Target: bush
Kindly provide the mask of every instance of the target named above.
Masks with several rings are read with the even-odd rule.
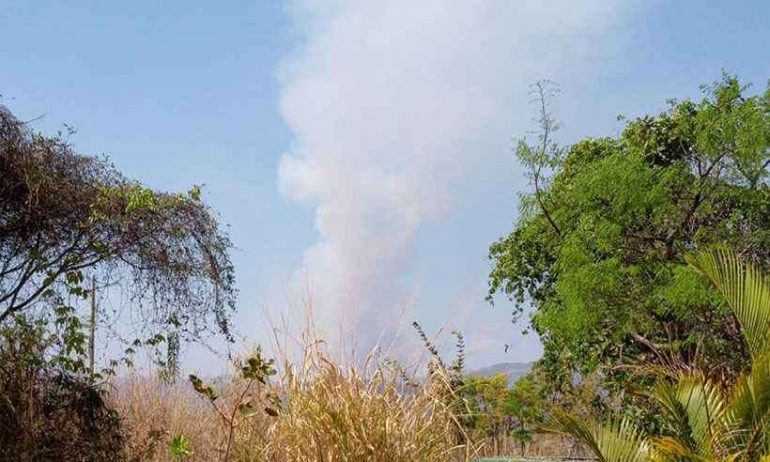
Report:
[[[49,460],[86,461],[123,460],[123,440],[119,415],[104,402],[104,390],[95,384],[87,377],[67,372],[46,359],[51,340],[42,323],[30,323],[19,317],[13,325],[0,328],[0,461],[29,460],[42,461]]]

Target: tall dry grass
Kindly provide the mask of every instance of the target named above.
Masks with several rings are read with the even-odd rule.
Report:
[[[286,411],[273,425],[266,454],[271,459],[282,456],[289,460],[323,460],[327,461],[350,460],[408,461],[421,460],[463,460],[472,450],[453,412],[451,390],[446,387],[446,382],[437,378],[407,387],[394,370],[381,367],[374,368],[367,374],[352,369],[344,370],[339,366],[320,357],[306,376],[289,375],[284,383],[286,395]]]
[[[319,347],[308,347],[300,364],[295,364],[284,358],[281,372],[270,384],[258,386],[245,392],[258,400],[270,393],[278,397],[280,403],[276,417],[260,412],[248,417],[239,417],[233,430],[229,459],[237,461],[444,461],[469,459],[477,449],[469,440],[458,422],[456,397],[440,373],[421,380],[404,380],[403,371],[371,356],[362,368],[345,368],[329,358]],[[230,426],[225,423],[220,412],[228,416],[245,394],[244,379],[235,378],[223,386],[221,396],[216,400],[217,410],[186,383],[167,385],[152,377],[133,375],[117,382],[113,395],[114,404],[122,414],[129,438],[129,451],[136,460],[160,461],[175,460],[168,447],[172,438],[184,434],[190,441],[191,454],[186,460],[213,461],[223,460],[228,443]]]
[[[192,389],[188,383],[181,381],[174,384],[168,384],[151,374],[132,373],[115,382],[113,391],[109,395],[114,407],[122,417],[127,439],[127,451],[131,459],[137,461],[157,461],[174,460],[168,447],[173,437],[186,434],[191,439],[194,456],[189,460],[218,460],[218,449],[224,430],[219,423],[217,415]]]

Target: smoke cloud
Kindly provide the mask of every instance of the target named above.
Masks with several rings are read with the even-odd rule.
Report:
[[[393,327],[392,321],[415,294],[410,278],[416,235],[423,224],[440,219],[450,211],[463,184],[496,180],[489,177],[495,162],[510,170],[512,162],[507,152],[487,152],[490,138],[503,143],[528,129],[532,109],[527,103],[529,85],[541,77],[564,81],[581,74],[590,76],[591,67],[613,44],[607,39],[629,3],[618,0],[529,0],[509,1],[383,0],[371,1],[344,0],[333,2],[298,1],[287,6],[298,33],[297,50],[285,60],[281,73],[281,112],[293,135],[292,147],[279,162],[279,183],[285,197],[314,206],[318,242],[307,250],[298,273],[309,280],[319,323],[328,328],[354,329],[366,348]]]

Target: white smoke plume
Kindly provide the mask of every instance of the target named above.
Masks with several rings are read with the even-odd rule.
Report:
[[[319,241],[307,250],[299,273],[308,277],[321,326],[354,329],[366,347],[391,326],[387,321],[396,317],[412,294],[408,276],[416,234],[422,224],[442,217],[452,206],[459,185],[475,181],[495,181],[484,176],[491,170],[479,167],[501,158],[506,169],[514,168],[506,152],[487,152],[490,138],[503,145],[529,128],[531,113],[527,93],[530,84],[541,78],[563,80],[591,72],[589,68],[611,44],[608,35],[624,13],[628,2],[617,0],[500,0],[345,0],[329,2],[306,1],[291,3],[288,8],[299,34],[297,51],[285,60],[281,76],[281,108],[284,119],[293,133],[292,149],[280,161],[279,178],[284,196],[315,206]]]

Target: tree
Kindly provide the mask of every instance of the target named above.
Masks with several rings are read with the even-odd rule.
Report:
[[[104,159],[77,154],[66,140],[66,135],[47,136],[33,131],[4,108],[0,106],[0,323],[8,323],[15,315],[49,313],[68,304],[68,298],[88,296],[88,290],[83,283],[85,274],[91,273],[102,281],[116,283],[130,296],[134,310],[148,328],[170,330],[172,338],[195,338],[212,331],[230,336],[229,313],[235,306],[234,270],[229,257],[231,243],[212,212],[200,199],[200,187],[195,187],[186,194],[174,194],[152,190],[126,178]]]
[[[724,299],[739,327],[742,343],[751,352],[737,380],[726,380],[709,370],[661,368],[656,370],[657,384],[648,393],[667,426],[661,434],[650,434],[636,427],[626,418],[615,416],[607,423],[575,418],[565,413],[557,414],[551,424],[555,430],[571,435],[589,447],[599,459],[610,462],[651,460],[664,462],[687,461],[770,461],[770,344],[770,279],[757,265],[744,262],[733,251],[713,250],[688,258],[692,268],[710,280]]]
[[[540,134],[536,145],[520,142],[515,151],[529,172],[533,191],[522,196],[520,217],[512,233],[491,245],[490,300],[499,291],[515,302],[514,317],[520,316],[528,307],[532,309],[531,324],[546,346],[542,364],[556,381],[569,382],[577,372],[605,371],[607,388],[619,387],[629,377],[625,365],[682,363],[709,366],[723,374],[735,376],[748,354],[733,316],[719,297],[684,261],[685,252],[724,242],[764,268],[770,264],[770,189],[767,182],[770,159],[770,87],[764,94],[751,96],[735,77],[725,75],[720,82],[703,88],[706,96],[700,101],[670,101],[667,110],[655,116],[644,116],[628,122],[619,138],[582,139],[565,151],[551,142],[556,125],[545,101],[553,94],[537,86]]]
[[[512,433],[513,438],[519,442],[521,455],[524,456],[527,443],[532,442],[534,430],[542,423],[547,403],[543,396],[543,388],[536,376],[536,372],[531,372],[516,381],[508,392],[505,412],[514,418]]]
[[[501,450],[501,443],[508,438],[512,438],[519,443],[521,453],[523,457],[527,442],[531,442],[534,431],[543,420],[547,407],[543,387],[536,372],[530,372],[509,387],[508,378],[502,373],[489,376],[466,376],[462,387],[459,391],[461,396],[466,403],[468,411],[463,423],[472,433],[474,438],[490,440],[493,452],[499,454]]]
[[[495,453],[499,453],[501,440],[508,435],[510,429],[509,416],[506,411],[508,392],[507,376],[501,373],[486,377],[470,376],[466,378],[465,383],[461,391],[461,395],[468,404],[469,411],[466,426],[472,430],[476,438],[490,439]]]

